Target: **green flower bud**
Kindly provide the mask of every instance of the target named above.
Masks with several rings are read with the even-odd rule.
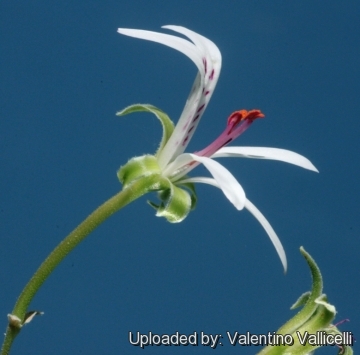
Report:
[[[350,332],[340,332],[332,323],[336,314],[336,310],[334,306],[328,303],[326,295],[322,293],[323,284],[321,273],[317,265],[310,255],[301,246],[300,251],[307,262],[311,272],[312,278],[312,290],[303,294],[299,298],[291,308],[303,307],[299,312],[279,329],[276,334],[284,336],[289,333],[294,342],[290,345],[283,344],[273,345],[269,345],[262,349],[259,355],[304,355],[311,354],[318,348],[325,345],[338,345],[340,354],[352,355],[352,336]]]

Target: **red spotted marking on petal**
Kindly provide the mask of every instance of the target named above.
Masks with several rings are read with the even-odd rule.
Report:
[[[195,125],[191,126],[193,127],[190,127],[189,131],[188,129],[188,135],[195,127]]]
[[[183,141],[182,145],[185,146],[185,145],[189,138],[189,136],[186,136],[184,140]]]
[[[211,81],[214,77],[214,68],[211,72],[210,76],[209,74],[209,78]]]
[[[186,122],[182,129],[183,131],[186,130],[189,124],[189,120],[188,122]]]
[[[207,72],[207,63],[206,58],[203,58],[203,60],[205,75]]]
[[[193,122],[194,122],[201,116],[199,114],[194,117]]]
[[[205,104],[202,105],[198,108],[196,112],[198,113],[201,112],[202,109],[204,108]]]

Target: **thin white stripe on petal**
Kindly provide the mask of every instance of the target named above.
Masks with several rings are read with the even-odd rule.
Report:
[[[202,183],[210,185],[216,187],[220,189],[220,187],[218,183],[217,183],[215,179],[207,177],[189,177],[191,178],[180,179],[182,180],[178,181],[179,184],[188,183]]]
[[[264,159],[275,160],[285,162],[313,171],[318,172],[316,168],[308,159],[301,155],[292,151],[287,150],[283,149],[263,147],[223,147],[213,154],[211,158],[228,157],[240,157],[247,158]]]
[[[284,268],[284,272],[286,273],[287,269],[287,261],[285,252],[283,247],[277,235],[274,230],[270,224],[261,212],[247,199],[246,198],[245,207],[259,222],[263,227],[267,233],[276,250]]]
[[[210,158],[205,157],[201,157],[193,154],[189,154],[194,160],[199,162],[203,164],[208,170],[214,178],[225,195],[234,206],[239,210],[243,209],[245,204],[246,198],[245,193],[243,189],[239,183],[231,173],[224,167],[219,163],[215,161]]]

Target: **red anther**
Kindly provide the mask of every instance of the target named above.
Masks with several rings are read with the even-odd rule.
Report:
[[[258,118],[263,118],[266,116],[259,110],[256,109],[254,110],[249,111],[247,117],[244,118],[252,121]]]
[[[263,113],[259,110],[255,109],[253,110],[248,111],[246,110],[242,110],[236,111],[229,116],[227,124],[230,126],[234,127],[240,123],[242,121],[248,120],[252,122],[253,121],[258,118],[262,118],[265,117]]]

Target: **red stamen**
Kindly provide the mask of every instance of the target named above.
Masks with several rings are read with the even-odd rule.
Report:
[[[252,122],[253,121],[258,118],[262,118],[265,117],[263,113],[259,110],[256,109],[248,111],[246,110],[242,110],[236,111],[229,116],[227,124],[233,128],[239,124],[242,121],[248,120]]]
[[[243,110],[236,111],[230,115],[227,122],[227,126],[224,131],[215,141],[201,151],[196,152],[197,155],[209,157],[217,151],[235,139],[245,131],[251,124],[255,119],[265,117],[263,113],[259,110],[249,110],[251,111]]]

